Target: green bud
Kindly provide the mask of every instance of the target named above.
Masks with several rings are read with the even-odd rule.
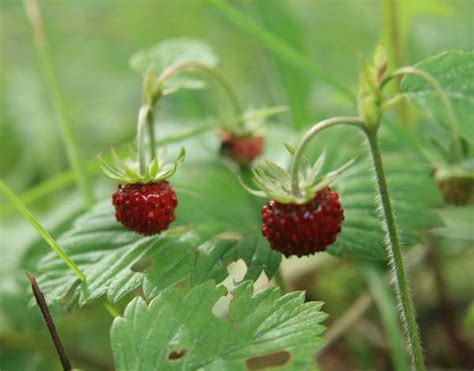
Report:
[[[379,127],[382,113],[381,107],[383,99],[381,89],[380,91],[377,76],[377,72],[375,68],[364,63],[359,81],[358,104],[359,115],[365,123],[366,126],[370,129],[376,129]]]

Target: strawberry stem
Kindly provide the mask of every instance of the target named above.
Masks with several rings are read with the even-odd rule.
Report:
[[[311,127],[304,135],[300,141],[295,151],[290,168],[292,193],[297,197],[301,197],[301,191],[299,188],[299,173],[303,152],[307,145],[316,134],[325,129],[333,126],[342,124],[362,127],[363,121],[356,117],[335,117],[320,121]]]
[[[413,67],[407,66],[409,67],[403,67],[396,70],[382,81],[381,85],[381,89],[390,81],[399,76],[412,75],[419,77],[429,84],[437,94],[445,110],[447,120],[448,130],[451,136],[455,156],[458,161],[462,160],[463,156],[461,140],[458,134],[458,124],[457,119],[448,96],[436,79],[428,73]]]
[[[152,114],[150,105],[145,104],[140,107],[138,116],[137,133],[137,147],[139,166],[140,175],[144,176],[145,174],[147,164],[146,163],[146,157],[145,134],[145,130],[148,126],[150,138],[150,145],[154,145],[154,132],[149,130],[151,126],[152,128],[152,123],[150,124],[152,120]],[[154,147],[152,150],[154,154]]]
[[[243,113],[238,98],[231,85],[216,69],[207,66],[207,65],[195,62],[189,62],[185,63],[173,65],[163,71],[158,81],[158,86],[161,88],[164,82],[174,75],[179,72],[192,71],[196,71],[204,73],[211,77],[220,84],[225,91],[230,100],[234,110],[237,117],[241,118]],[[242,125],[241,119],[239,122]]]
[[[78,267],[66,254],[59,246],[54,239],[38,222],[32,214],[27,208],[6,185],[3,181],[0,180],[0,192],[4,195],[7,200],[11,202],[22,216],[31,224],[38,234],[52,249],[58,256],[71,270],[78,278],[81,282],[85,281],[85,276]]]
[[[398,230],[396,223],[388,189],[381,154],[376,131],[364,130],[368,140],[370,151],[372,157],[375,175],[379,193],[379,198],[384,218],[383,217],[388,239],[386,246],[390,267],[394,274],[395,290],[398,300],[401,303],[400,312],[401,319],[407,330],[409,347],[416,370],[419,371],[425,370],[421,343],[415,318],[415,310],[409,292],[409,287],[407,277],[405,271]]]

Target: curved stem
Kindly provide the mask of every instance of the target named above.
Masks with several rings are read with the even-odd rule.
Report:
[[[292,185],[292,193],[296,196],[300,196],[299,181],[299,169],[302,157],[303,152],[307,145],[316,134],[325,129],[333,126],[342,124],[356,126],[360,126],[360,127],[364,124],[363,121],[356,117],[334,117],[321,121],[314,125],[305,133],[297,147],[290,167]]]
[[[54,239],[37,221],[30,211],[26,207],[6,185],[3,181],[0,180],[0,193],[2,193],[8,201],[10,201],[13,205],[24,218],[31,224],[38,234],[52,249],[58,256],[71,270],[78,278],[81,282],[85,281],[85,276],[78,267],[67,255],[59,246]]]
[[[411,75],[417,76],[427,82],[437,94],[446,112],[448,128],[452,138],[454,152],[456,159],[461,160],[463,156],[462,153],[462,147],[458,135],[458,122],[448,96],[436,79],[427,72],[411,67],[403,67],[396,70],[381,83],[381,89],[390,81],[398,76]]]
[[[407,331],[408,337],[408,343],[416,370],[425,370],[420,338],[415,318],[415,312],[409,292],[409,288],[404,266],[400,243],[399,235],[390,198],[387,184],[380,150],[376,132],[365,131],[367,137],[372,158],[380,199],[381,208],[383,212],[385,227],[388,239],[386,246],[391,269],[394,273],[395,290],[400,306],[400,313],[401,319]]]
[[[138,114],[137,133],[137,147],[139,166],[140,174],[144,175],[146,170],[145,137],[145,130],[148,126],[149,129],[151,125],[149,123],[152,119],[150,121],[151,113],[151,107],[147,104],[143,104],[140,109]],[[150,141],[154,142],[153,138],[150,136]]]
[[[232,104],[237,117],[241,117],[242,113],[242,110],[237,97],[231,86],[225,79],[217,70],[207,66],[207,65],[195,62],[190,62],[186,63],[178,64],[172,66],[168,68],[161,74],[158,82],[158,86],[161,87],[163,83],[175,74],[179,72],[188,71],[197,71],[202,72],[210,76],[216,80],[223,88],[228,96]]]

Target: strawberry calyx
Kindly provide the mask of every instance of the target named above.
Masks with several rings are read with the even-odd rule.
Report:
[[[121,184],[144,184],[160,182],[169,178],[173,175],[184,160],[185,156],[185,149],[182,147],[176,158],[173,162],[166,162],[163,155],[161,154],[153,158],[153,160],[146,166],[144,171],[140,172],[138,164],[126,164],[118,159],[118,156],[112,151],[112,156],[114,160],[114,164],[110,164],[101,157],[99,155],[99,159],[101,163],[101,169],[106,177],[112,180],[116,181]]]
[[[297,194],[292,191],[292,178],[290,172],[266,158],[261,160],[251,169],[253,181],[258,189],[253,189],[248,186],[240,179],[241,184],[247,191],[255,196],[273,200],[283,204],[304,204],[310,201],[318,191],[328,186],[355,161],[352,160],[336,170],[320,176],[320,172],[325,160],[325,153],[324,151],[312,166],[307,159],[303,157],[301,163],[298,180],[298,187],[299,191]],[[287,147],[290,152],[293,150]]]

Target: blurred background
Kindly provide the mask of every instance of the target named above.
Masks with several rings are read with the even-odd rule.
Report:
[[[128,67],[130,54],[167,38],[181,36],[202,39],[211,46],[220,58],[219,68],[235,88],[244,106],[287,105],[291,110],[277,121],[278,130],[300,130],[320,118],[355,113],[354,103],[320,76],[319,69],[352,92],[356,91],[361,60],[371,55],[376,44],[383,40],[389,48],[394,38],[390,24],[396,23],[399,47],[398,55],[391,54],[391,63],[397,65],[411,64],[448,49],[471,49],[474,44],[474,2],[470,0],[336,0],[268,0],[228,1],[250,20],[259,24],[317,66],[317,71],[308,73],[302,65],[272,48],[205,1],[86,0],[72,1],[47,0],[39,2],[51,59],[79,149],[79,154],[93,179],[99,178],[95,165],[96,154],[133,142],[137,111],[141,101],[141,78]],[[79,193],[68,179],[68,165],[56,114],[33,42],[32,31],[21,0],[0,0],[0,176],[17,195],[22,195],[42,223],[52,232],[59,233],[63,222],[80,211]],[[473,259],[468,235],[465,240],[442,240],[451,248],[444,256],[426,260],[417,268],[414,291],[429,362],[439,368],[469,368],[468,340],[472,340],[474,309],[472,305]],[[35,261],[34,245],[39,243],[30,227],[2,199],[0,217],[0,370],[50,370],[57,366],[55,355],[38,313],[29,307],[24,272]],[[326,351],[320,362],[322,370],[391,369],[390,346],[385,339],[375,307],[371,307],[364,318]],[[307,289],[309,298],[325,301],[332,322],[363,293],[364,281],[355,265],[327,256],[328,263],[315,276],[302,269],[300,275],[290,268],[288,275],[293,289]],[[85,368],[103,370],[113,368],[107,335],[111,320],[100,308],[92,306],[57,317],[66,344],[75,344],[70,356]],[[160,116],[164,129],[179,122],[183,127],[207,120],[211,108],[217,117],[228,114],[228,103],[217,88],[207,93],[183,92],[163,101]],[[465,223],[464,233],[473,219],[455,214],[453,224]],[[110,190],[110,184],[99,181],[97,191],[105,196]],[[54,190],[41,197],[35,195],[45,187]],[[404,129],[416,132],[414,125],[402,125]],[[411,122],[419,116],[410,108]],[[453,322],[444,323],[446,315],[453,316]],[[441,307],[449,297],[447,312]]]

